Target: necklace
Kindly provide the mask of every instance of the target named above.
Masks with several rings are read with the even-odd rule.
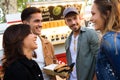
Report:
[[[77,44],[78,34],[75,38],[74,36],[74,50],[76,53],[77,49]]]

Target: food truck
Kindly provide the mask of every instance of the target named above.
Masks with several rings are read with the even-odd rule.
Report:
[[[82,14],[85,14],[85,8],[86,4],[85,1],[77,1],[73,0],[75,1],[49,1],[45,2],[47,1],[41,2],[29,2],[27,3],[27,7],[30,7],[31,6],[39,8],[42,12],[43,22],[42,24],[43,28],[41,34],[43,35],[41,36],[47,39],[52,43],[54,47],[55,53],[56,56],[59,61],[59,63],[67,63],[66,60],[65,48],[65,44],[64,44],[66,39],[70,33],[71,31],[68,26],[66,26],[64,21],[63,16],[62,14],[64,9],[68,7],[73,6],[77,8],[81,16],[81,23],[83,20],[83,26],[84,24],[84,15]],[[6,21],[8,22],[1,24],[0,25],[0,59],[2,56],[3,51],[2,46],[2,38],[4,30],[9,26],[9,25],[14,24],[22,23],[20,17],[21,13],[17,13],[13,14],[8,14],[4,17],[6,17]]]
[[[42,36],[48,39],[53,45],[55,50],[55,54],[57,58],[59,61],[59,63],[66,63],[65,45],[65,43],[64,45],[66,39],[70,33],[71,31],[67,25],[66,27],[63,17],[63,15],[62,15],[65,8],[69,7],[73,7],[72,6],[77,8],[81,16],[81,21],[82,23],[82,19],[84,23],[84,19],[83,17],[85,5],[85,1],[77,1],[73,0],[75,1],[49,1],[45,2],[47,1],[43,2],[29,2],[27,3],[27,7],[31,7],[30,6],[39,8],[42,12],[43,21],[42,28],[43,28],[42,31]]]

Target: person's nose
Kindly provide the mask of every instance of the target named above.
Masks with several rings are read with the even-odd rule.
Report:
[[[42,22],[38,22],[40,23],[37,25],[42,26]]]
[[[72,24],[76,24],[76,21],[74,20],[72,20]]]

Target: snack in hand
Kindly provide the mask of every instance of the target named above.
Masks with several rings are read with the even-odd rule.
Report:
[[[70,67],[68,66],[64,66],[66,67],[62,67],[56,70],[56,72],[64,72],[62,71],[66,72],[70,70]]]
[[[67,66],[67,64],[58,64],[54,69],[54,71],[58,70],[60,68]]]
[[[75,63],[72,63],[70,66],[66,64],[59,64],[59,65],[55,67],[54,71],[59,73],[62,72],[70,72],[68,73],[72,72],[73,68],[73,67]]]

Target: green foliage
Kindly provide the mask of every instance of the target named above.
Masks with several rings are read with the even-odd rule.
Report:
[[[27,2],[34,2],[34,0],[17,0],[17,2],[18,12],[22,12],[23,9],[27,7],[27,4],[26,6]],[[43,0],[37,0],[40,1],[45,1]]]
[[[18,12],[21,12],[25,7],[26,9],[26,3],[30,0],[17,0]]]

